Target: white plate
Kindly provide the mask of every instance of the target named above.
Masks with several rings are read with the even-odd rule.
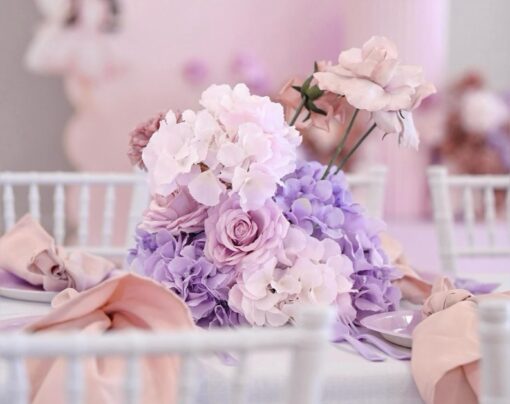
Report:
[[[380,333],[383,338],[395,344],[405,347],[411,348],[412,344],[412,333],[417,324],[422,320],[421,312],[416,310],[403,310],[377,314],[367,317],[361,320],[361,324],[368,329]]]
[[[50,303],[57,294],[57,292],[44,291],[42,289],[29,284],[9,273],[1,269],[0,270],[0,296],[12,299],[26,301],[37,302]]]

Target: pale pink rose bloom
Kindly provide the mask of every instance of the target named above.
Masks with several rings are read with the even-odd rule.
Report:
[[[348,102],[356,108],[372,112],[374,121],[378,127],[388,134],[397,134],[402,143],[414,147],[418,146],[418,137],[410,113],[414,109],[418,107],[423,99],[435,92],[435,87],[425,81],[421,66],[401,65],[395,45],[388,38],[375,36],[363,45],[362,49],[354,48],[345,51],[340,54],[337,65],[321,65],[323,70],[314,74],[320,88],[345,96]],[[399,110],[404,112],[399,115]]]
[[[143,220],[140,227],[150,232],[157,232],[163,229],[169,230],[173,234],[177,234],[181,232],[190,233],[202,231],[204,228],[204,222],[207,217],[207,207],[196,202],[185,187],[182,187],[173,193],[167,196],[155,195],[152,200],[148,209],[144,214]]]
[[[219,267],[226,266],[239,266],[244,263],[261,262],[274,255],[280,247],[289,227],[289,223],[280,209],[273,200],[268,199],[259,210],[246,212],[241,208],[238,195],[234,194],[228,197],[224,196],[220,204],[208,210],[208,217],[205,222],[206,244],[204,249],[206,257]]]

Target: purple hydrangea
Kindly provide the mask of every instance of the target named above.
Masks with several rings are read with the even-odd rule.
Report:
[[[305,230],[309,234],[319,239],[330,238],[337,241],[346,255],[352,260],[355,271],[352,277],[354,281],[353,303],[358,311],[357,321],[369,314],[393,310],[398,307],[401,292],[390,282],[399,277],[398,272],[389,265],[388,259],[382,248],[378,233],[385,228],[382,222],[368,217],[361,206],[354,202],[344,174],[341,172],[337,174],[330,173],[325,180],[321,179],[326,167],[318,162],[299,161],[295,172],[285,177],[278,189],[275,199],[289,221]]]
[[[163,284],[173,291],[183,299],[189,307],[196,323],[202,327],[227,326],[235,326],[245,322],[244,318],[230,309],[227,303],[229,291],[235,281],[235,272],[233,268],[227,267],[218,268],[204,257],[205,236],[203,232],[193,235],[182,233],[175,236],[165,229],[155,233],[151,233],[139,228],[136,234],[136,246],[128,252],[128,263],[136,272],[149,277]]]

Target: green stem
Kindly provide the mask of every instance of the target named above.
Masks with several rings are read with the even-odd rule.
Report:
[[[341,170],[348,160],[360,146],[370,134],[376,127],[376,126],[375,122],[367,131],[358,141],[345,157],[342,160],[339,165],[335,174],[338,174],[340,170]]]
[[[345,130],[341,140],[329,162],[327,167],[321,179],[325,179],[329,173],[334,163],[337,159],[343,148],[352,129],[355,120],[359,112],[359,109],[356,109],[353,114],[349,123]]]
[[[302,99],[293,116],[289,123],[289,126],[293,126],[297,120],[304,107],[306,102],[306,98],[304,97],[302,97]]]

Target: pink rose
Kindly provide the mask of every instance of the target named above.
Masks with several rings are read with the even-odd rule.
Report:
[[[205,222],[206,241],[205,252],[207,258],[220,267],[227,265],[231,266],[244,264],[248,266],[252,262],[258,262],[265,260],[279,249],[290,225],[274,201],[270,199],[259,209],[246,212],[241,208],[238,194],[223,198],[219,205],[209,210],[209,215]]]
[[[406,145],[417,147],[419,141],[410,112],[419,106],[422,100],[435,92],[435,87],[424,80],[422,67],[401,64],[395,45],[388,38],[375,36],[363,45],[362,49],[354,48],[345,51],[340,54],[337,65],[320,65],[321,71],[314,74],[321,89],[345,96],[348,102],[356,108],[373,112],[372,116],[376,125],[387,134],[398,134],[400,140]]]
[[[156,232],[163,229],[169,230],[173,234],[177,234],[180,232],[188,233],[202,231],[204,227],[204,222],[207,216],[207,207],[196,202],[189,192],[187,188],[183,187],[168,196],[155,195],[151,202],[149,209],[145,212],[141,227],[150,232]]]
[[[132,131],[129,136],[130,136],[128,155],[132,165],[137,166],[142,169],[147,170],[142,160],[142,151],[147,145],[151,137],[160,127],[160,121],[164,118],[164,114],[160,113],[147,121],[141,124]]]

